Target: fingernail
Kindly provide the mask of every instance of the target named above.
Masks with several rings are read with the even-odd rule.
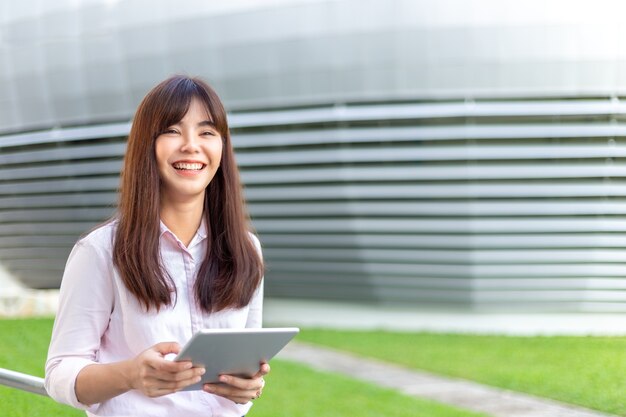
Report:
[[[198,376],[194,379],[194,383],[196,383],[200,381],[202,379],[200,378],[202,377]]]
[[[204,372],[206,372],[204,368],[203,368],[199,370],[199,375],[202,375],[206,373]]]
[[[185,369],[191,369],[193,366],[194,365],[190,362],[189,362],[185,364]]]
[[[228,382],[229,378],[226,376],[220,376],[220,378],[219,378],[221,382]]]
[[[209,385],[205,385],[204,388],[205,391],[209,392],[213,392],[213,388]]]

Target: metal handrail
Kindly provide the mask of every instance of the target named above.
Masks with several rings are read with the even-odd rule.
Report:
[[[25,391],[44,396],[48,396],[48,395],[44,387],[44,379],[42,378],[2,368],[0,368],[0,384]]]

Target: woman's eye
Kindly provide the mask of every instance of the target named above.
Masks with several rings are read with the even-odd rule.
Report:
[[[213,131],[206,131],[202,133],[202,135],[207,136],[216,136],[216,133]]]
[[[178,132],[174,129],[167,129],[165,130],[164,130],[162,134],[174,134]]]

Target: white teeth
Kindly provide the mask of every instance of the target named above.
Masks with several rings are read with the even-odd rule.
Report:
[[[175,169],[196,170],[200,170],[203,168],[203,164],[197,163],[187,163],[177,162],[179,163],[174,163],[173,165]]]

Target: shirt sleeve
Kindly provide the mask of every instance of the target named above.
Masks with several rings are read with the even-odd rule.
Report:
[[[75,383],[77,375],[86,366],[97,363],[101,338],[108,325],[112,310],[114,297],[112,278],[112,261],[103,255],[94,244],[80,241],[74,247],[68,258],[60,288],[59,305],[52,333],[45,370],[45,388],[49,395],[57,401],[85,410],[92,410],[97,405],[87,406],[78,401],[75,391]]]
[[[264,279],[262,276],[261,282],[254,295],[249,305],[248,316],[246,324],[246,328],[262,328],[263,297],[264,293]],[[250,234],[252,239],[261,259],[263,259],[261,247],[259,239],[253,234]]]

